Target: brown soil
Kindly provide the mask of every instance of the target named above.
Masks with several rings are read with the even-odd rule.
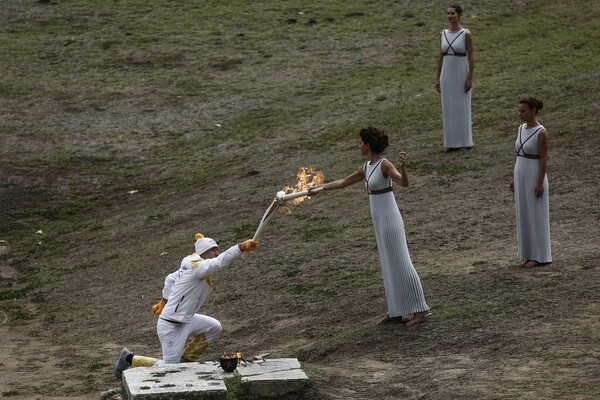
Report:
[[[0,134],[0,226],[14,226],[22,238],[0,237],[0,295],[24,293],[0,301],[0,397],[17,400],[98,399],[101,392],[121,385],[112,375],[116,358],[123,345],[140,355],[161,356],[151,306],[160,299],[163,281],[193,249],[193,233],[204,232],[225,248],[251,236],[276,191],[292,183],[298,167],[312,164],[323,170],[328,181],[342,177],[362,165],[355,135],[341,136],[338,131],[357,125],[394,101],[396,82],[368,93],[340,92],[338,78],[370,78],[380,67],[404,62],[383,25],[381,36],[334,30],[335,35],[320,38],[312,31],[282,32],[254,48],[252,29],[240,36],[245,24],[225,32],[216,24],[198,37],[156,32],[150,38],[152,51],[122,48],[129,40],[124,31],[139,15],[153,11],[140,2],[140,11],[118,24],[70,38],[70,34],[42,40],[0,85],[3,124]],[[339,192],[325,192],[272,219],[257,250],[214,277],[215,290],[201,311],[220,320],[225,330],[203,357],[213,361],[226,352],[300,358],[312,382],[306,399],[596,399],[600,390],[600,254],[600,190],[595,167],[600,156],[600,139],[597,132],[600,105],[585,82],[598,82],[598,72],[574,77],[561,88],[544,88],[553,96],[539,118],[549,131],[549,170],[553,264],[535,269],[522,270],[516,257],[516,234],[513,198],[508,188],[514,162],[513,133],[519,123],[512,100],[522,88],[497,86],[498,93],[474,92],[475,149],[451,153],[442,152],[438,97],[423,85],[411,95],[408,133],[393,132],[388,157],[394,161],[401,149],[409,154],[410,187],[396,190],[413,261],[434,315],[411,330],[404,325],[376,326],[386,307],[366,195],[361,184]],[[40,29],[52,23],[74,29],[98,18],[109,18],[114,12],[78,12],[69,20],[55,7],[13,13],[3,34]],[[438,41],[438,26],[426,21],[430,37],[424,36],[409,55],[420,63],[408,65],[417,84],[423,72],[432,75],[427,84],[433,86],[434,60],[421,45]],[[69,71],[98,68],[114,73],[106,78],[46,74],[44,67],[62,65]],[[512,27],[509,13],[492,1],[486,24]],[[296,11],[279,19],[290,29],[308,28]],[[571,22],[587,16],[567,4],[572,14],[558,17],[571,33]],[[537,66],[510,65],[505,75],[523,77]],[[511,41],[531,40],[531,50],[543,43],[520,35],[501,45],[512,56]],[[570,56],[572,47],[546,40],[545,45]],[[28,61],[36,62],[31,79],[17,74]],[[395,3],[398,17],[407,18],[404,2]],[[352,109],[328,108],[333,97]],[[527,84],[543,88],[546,77],[538,76]],[[484,53],[481,71],[495,71]],[[291,109],[299,114],[297,122],[285,119]],[[556,57],[538,56],[536,63],[553,62]],[[583,51],[595,45],[577,37]],[[249,120],[265,121],[259,133]],[[30,7],[23,2],[12,2],[17,9]],[[522,15],[536,15],[537,4]],[[285,22],[289,15],[300,23]],[[420,29],[416,19],[410,30]]]
[[[554,263],[530,271],[519,268],[515,255],[514,213],[506,182],[495,182],[492,176],[464,176],[441,185],[437,176],[412,174],[411,186],[398,195],[415,266],[419,272],[434,316],[412,330],[403,325],[376,327],[375,323],[386,311],[378,271],[378,265],[364,193],[357,187],[342,192],[322,194],[296,207],[292,215],[276,215],[259,249],[216,278],[216,289],[203,311],[223,321],[224,333],[212,346],[204,359],[210,360],[227,351],[241,351],[246,355],[269,353],[269,357],[299,357],[313,381],[309,397],[318,399],[417,398],[595,398],[600,382],[598,342],[600,329],[598,315],[598,183],[587,173],[588,165],[554,149],[550,171],[552,228]],[[72,239],[88,244],[86,253],[78,251],[36,264],[39,277],[50,276],[43,303],[20,300],[4,301],[0,315],[2,396],[21,399],[97,398],[101,391],[120,385],[112,376],[113,363],[123,345],[140,354],[161,356],[155,332],[155,318],[148,308],[159,299],[163,276],[175,267],[182,256],[190,252],[191,242],[169,249],[145,239],[150,230],[136,234],[114,231],[115,241],[99,241],[89,234]],[[333,232],[341,229],[356,235],[356,242],[327,241],[327,232],[309,230],[300,243],[285,227],[316,215]],[[439,149],[424,150],[430,159],[465,163],[486,155],[477,147],[470,151],[447,155]],[[95,211],[108,227],[127,217],[131,210],[115,208]],[[227,230],[236,226],[236,216],[221,210],[219,234],[227,244]],[[1,265],[3,282],[18,290],[18,273],[6,261]],[[340,278],[368,274],[352,291],[336,290],[345,280]],[[176,225],[162,224],[160,234],[169,237],[180,234]],[[578,145],[558,139],[552,141],[553,149]],[[100,265],[85,269],[85,258]],[[598,140],[587,140],[589,148],[598,148]],[[512,155],[507,153],[502,161],[510,166]],[[26,199],[14,198],[15,203],[27,203]]]

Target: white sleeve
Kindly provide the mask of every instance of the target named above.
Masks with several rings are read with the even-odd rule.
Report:
[[[219,271],[228,265],[235,260],[239,258],[243,255],[243,251],[238,248],[240,247],[236,244],[215,258],[203,260],[197,268],[193,270],[196,277],[200,279],[213,274]]]
[[[162,293],[162,297],[165,299],[168,299],[170,294],[172,290],[173,285],[174,285],[179,272],[179,270],[168,275],[165,279],[164,285]]]

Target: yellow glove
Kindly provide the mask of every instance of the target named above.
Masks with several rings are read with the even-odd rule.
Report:
[[[158,302],[160,303],[158,303],[153,306],[152,307],[152,311],[155,315],[159,315],[161,314],[163,309],[167,302],[167,300],[163,298]]]
[[[245,252],[250,251],[252,251],[256,249],[260,241],[251,239],[249,240],[247,240],[240,244],[240,249]]]

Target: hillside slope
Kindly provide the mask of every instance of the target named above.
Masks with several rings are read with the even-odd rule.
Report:
[[[0,241],[0,395],[14,399],[97,399],[100,392],[120,385],[111,374],[117,353],[124,345],[139,354],[160,356],[151,306],[159,300],[164,276],[178,267],[181,258],[191,253],[196,231],[215,238],[223,249],[250,237],[278,189],[295,184],[298,168],[314,164],[331,181],[354,171],[363,161],[357,148],[359,128],[372,124],[388,131],[392,142],[386,156],[395,161],[400,150],[408,153],[409,188],[395,190],[404,220],[412,258],[434,316],[415,329],[374,324],[387,312],[367,199],[361,184],[343,191],[323,193],[272,219],[257,250],[215,277],[215,290],[202,312],[221,320],[225,330],[204,356],[208,361],[227,351],[300,358],[313,381],[308,399],[447,399],[517,398],[592,399],[600,389],[599,363],[599,185],[592,169],[599,156],[599,96],[600,5],[582,1],[483,1],[463,3],[463,24],[473,32],[477,59],[473,97],[474,149],[455,153],[443,152],[439,97],[433,87],[440,31],[446,27],[444,2],[375,1],[269,2],[252,1],[156,2],[7,1],[0,16]],[[546,102],[539,118],[549,131],[549,170],[553,264],[535,271],[518,268],[513,198],[508,189],[514,163],[514,139],[519,122],[515,104],[523,94],[540,95]]]

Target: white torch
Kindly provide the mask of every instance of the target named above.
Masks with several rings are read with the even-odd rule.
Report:
[[[309,188],[322,184],[324,181],[324,176],[322,172],[317,170],[313,167],[301,167],[297,174],[298,182],[295,187],[285,187],[284,190],[277,192],[275,197],[270,205],[265,212],[255,233],[253,239],[256,240],[261,234],[270,220],[277,210],[279,206],[285,206],[288,201],[292,205],[296,205],[303,200],[299,198],[309,195]],[[312,193],[317,193],[321,191],[323,187],[312,189]],[[286,193],[286,191],[291,191],[290,193]]]
[[[307,196],[310,190],[304,190],[304,191],[289,193],[287,194],[283,191],[277,192],[276,196],[271,204],[267,209],[264,214],[256,231],[253,237],[256,241],[263,231],[270,220],[273,216],[280,205],[285,205],[286,202],[300,197]],[[324,188],[320,187],[312,190],[312,192],[316,194]]]
[[[269,221],[275,213],[277,209],[279,206],[277,199],[274,199],[270,206],[268,207],[263,216],[255,233],[253,237],[253,240],[257,240]]]
[[[304,190],[304,191],[288,193],[287,195],[284,191],[279,191],[276,195],[275,199],[279,205],[284,205],[286,202],[300,197],[307,196],[309,192],[309,190]],[[315,194],[319,192],[324,188],[320,187],[312,190],[312,194],[313,192]]]

